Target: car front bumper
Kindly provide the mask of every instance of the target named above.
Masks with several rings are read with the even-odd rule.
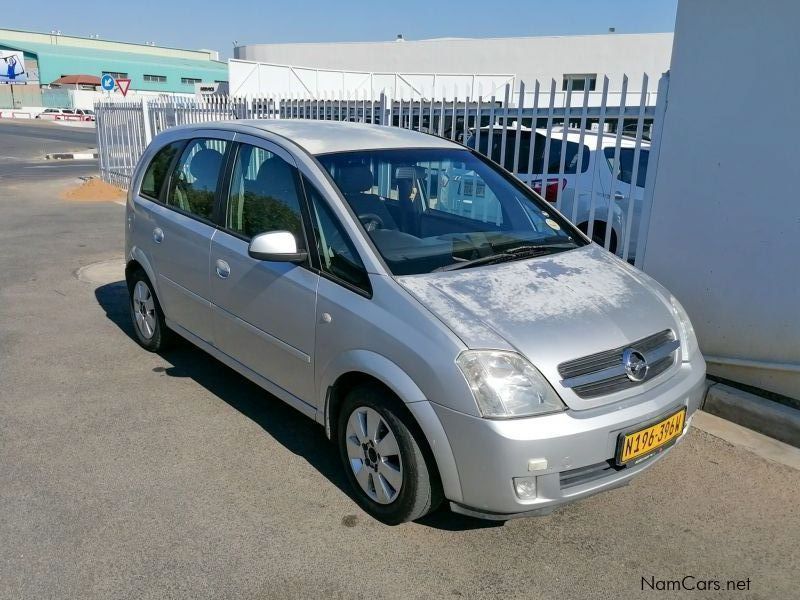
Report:
[[[685,407],[687,411],[684,429],[677,441],[685,436],[692,414],[701,406],[706,389],[704,360],[699,356],[691,363],[684,363],[677,372],[666,381],[642,394],[614,405],[521,419],[489,420],[458,412],[432,403],[454,455],[462,496],[450,505],[454,511],[484,518],[500,519],[548,513],[557,506],[627,484],[630,479],[657,461],[670,446],[640,462],[620,468],[613,465],[619,434],[669,415]],[[536,497],[521,500],[515,492],[513,478],[535,477]]]

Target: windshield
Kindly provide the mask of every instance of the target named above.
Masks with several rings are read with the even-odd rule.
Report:
[[[465,149],[403,149],[348,152],[323,155],[317,157],[330,174],[394,275],[411,275],[524,258],[568,250],[585,244],[569,223],[554,213],[548,205],[522,184],[513,180],[496,167]]]

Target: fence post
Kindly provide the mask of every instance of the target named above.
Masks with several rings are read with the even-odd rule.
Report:
[[[380,111],[381,125],[387,125],[386,120],[386,94],[382,91],[380,95]]]
[[[667,101],[670,73],[668,71],[662,74],[658,84],[656,106],[651,135],[649,157],[644,190],[642,210],[640,218],[636,255],[634,261],[635,266],[641,268],[644,262],[650,222],[655,185],[659,168],[659,158]]]
[[[152,139],[152,135],[150,119],[150,114],[148,101],[145,97],[142,100],[142,111],[144,127],[144,138],[145,146],[149,145]]]

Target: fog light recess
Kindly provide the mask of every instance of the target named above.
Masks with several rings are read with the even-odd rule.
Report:
[[[536,478],[534,475],[529,477],[521,477],[513,478],[513,483],[515,492],[519,499],[524,500],[536,499]]]

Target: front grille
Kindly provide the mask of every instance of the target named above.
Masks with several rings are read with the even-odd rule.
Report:
[[[562,384],[571,388],[576,395],[583,398],[592,398],[622,391],[651,380],[665,372],[674,363],[675,351],[679,344],[671,330],[665,330],[630,344],[565,362],[559,365],[558,372],[563,379]],[[649,366],[646,377],[641,381],[634,381],[628,378],[622,363],[623,352],[628,348],[633,348],[648,358]]]

